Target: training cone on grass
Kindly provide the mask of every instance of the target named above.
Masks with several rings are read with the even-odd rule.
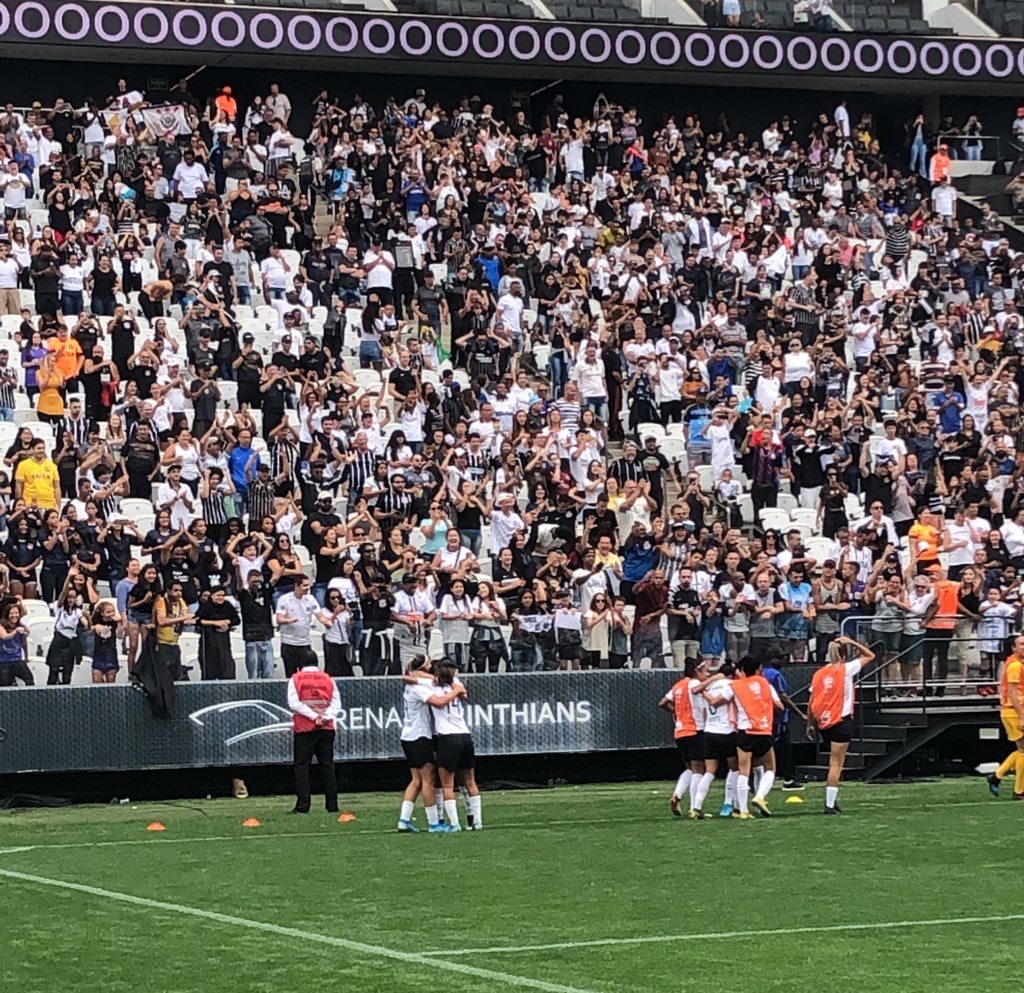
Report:
[[[356,821],[356,815],[350,812],[342,812],[338,818],[338,823],[348,823]]]
[[[150,832],[162,832],[166,830],[166,828],[164,824],[160,822],[152,822],[147,826],[146,830]]]
[[[788,797],[785,802],[788,804],[803,804],[804,800],[798,796],[794,795]]]
[[[248,818],[241,823],[244,828],[257,828],[261,826],[261,821],[255,818]]]

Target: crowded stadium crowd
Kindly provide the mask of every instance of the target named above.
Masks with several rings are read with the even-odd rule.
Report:
[[[853,117],[844,99],[807,122],[782,116],[747,134],[684,109],[652,120],[602,97],[590,108],[561,101],[503,111],[474,97],[443,107],[421,89],[403,102],[324,92],[299,109],[276,84],[244,106],[227,85],[201,100],[182,81],[161,106],[119,80],[109,96],[0,112],[0,184],[6,220],[0,255],[0,437],[3,443],[0,686],[33,681],[29,661],[45,659],[51,683],[68,683],[81,662],[98,682],[124,681],[148,646],[176,678],[281,678],[316,660],[332,675],[388,675],[428,649],[476,672],[681,665],[689,658],[819,660],[852,617],[912,686],[918,667],[986,676],[1019,618],[1024,529],[1019,433],[1022,262],[992,211],[964,219],[948,172],[964,148],[928,143],[923,118],[908,123],[905,147],[881,148],[869,113]]]

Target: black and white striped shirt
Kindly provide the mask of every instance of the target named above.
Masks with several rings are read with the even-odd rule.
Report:
[[[390,488],[379,496],[376,504],[376,508],[392,517],[404,520],[409,517],[413,501],[412,495],[408,493],[400,493]]]
[[[69,436],[73,443],[74,447],[80,447],[85,444],[91,425],[90,420],[84,416],[74,419],[69,416],[65,416],[60,420],[57,442],[58,449],[61,445],[64,436]]]
[[[13,409],[15,405],[14,391],[17,383],[17,374],[15,370],[9,366],[0,368],[0,407]]]
[[[363,487],[367,480],[373,477],[378,457],[369,448],[362,452],[354,448],[349,454],[353,460],[346,463],[342,476],[342,482],[348,483],[348,496],[350,503],[354,503],[362,494]]]
[[[203,518],[208,525],[222,525],[227,523],[227,513],[224,498],[224,493],[218,489],[213,489],[207,497],[202,498],[202,508]]]

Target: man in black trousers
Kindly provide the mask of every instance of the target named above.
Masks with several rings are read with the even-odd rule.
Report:
[[[297,799],[293,813],[309,814],[311,801],[310,768],[314,754],[323,774],[326,811],[330,813],[338,812],[338,794],[334,763],[335,720],[340,711],[340,697],[335,682],[315,665],[302,667],[290,677],[288,689],[288,703],[293,715],[294,755],[294,768]]]

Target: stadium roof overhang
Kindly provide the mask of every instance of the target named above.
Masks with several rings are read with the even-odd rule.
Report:
[[[0,54],[10,58],[194,65],[199,61],[215,66],[418,74],[437,73],[530,79],[619,80],[747,86],[774,86],[907,93],[1019,93],[1024,75],[1024,42],[999,39],[700,29],[674,26],[473,19],[234,5],[124,2],[116,5],[89,0],[8,0],[0,5]]]

